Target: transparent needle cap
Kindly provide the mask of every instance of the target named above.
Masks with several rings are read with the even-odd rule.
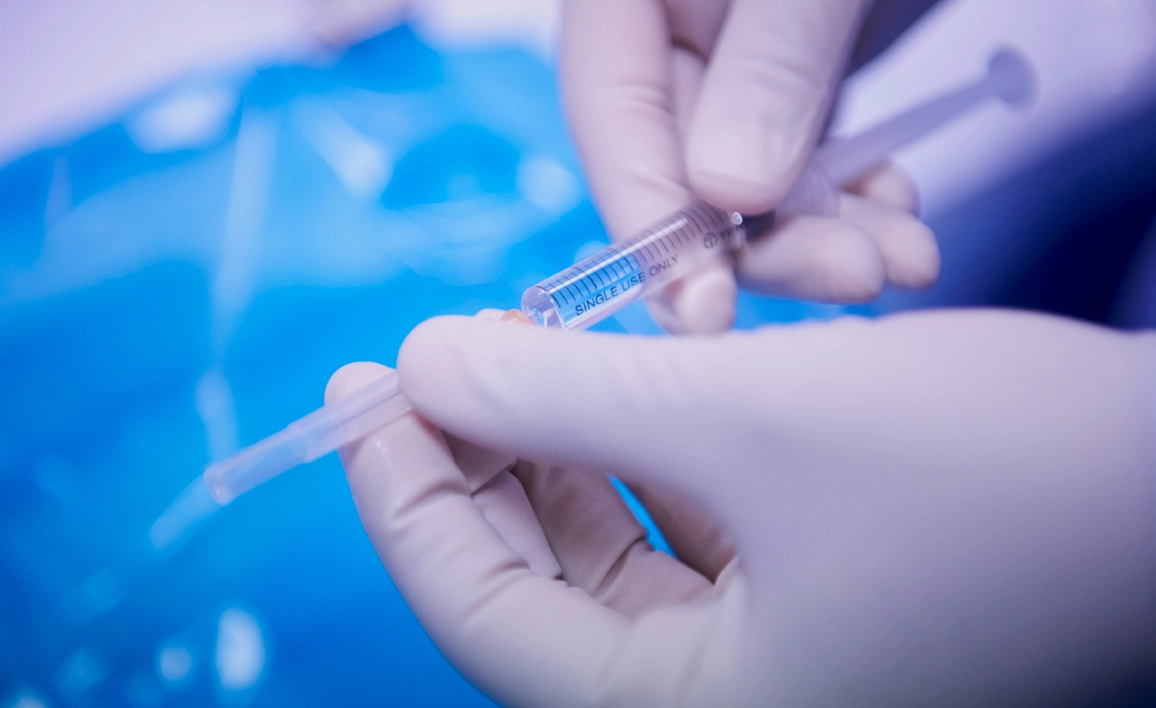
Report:
[[[204,480],[213,499],[220,504],[226,504],[236,497],[288,469],[316,459],[384,425],[410,410],[409,404],[400,393],[396,374],[391,370],[386,376],[331,404],[326,405],[295,421],[281,431],[207,468],[204,473]]]

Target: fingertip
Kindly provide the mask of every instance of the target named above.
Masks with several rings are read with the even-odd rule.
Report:
[[[702,199],[720,209],[748,214],[763,213],[772,210],[787,190],[778,180],[767,174],[759,175],[739,174],[734,165],[711,164],[714,160],[700,158],[688,161],[688,179],[694,192]]]
[[[897,235],[897,240],[902,239],[901,253],[888,264],[888,277],[897,286],[906,288],[921,289],[933,286],[938,280],[941,269],[941,256],[934,233],[926,224],[913,219],[901,226],[902,233]]]
[[[772,210],[789,191],[802,171],[805,160],[818,135],[827,88],[812,86],[814,77],[784,67],[749,61],[751,57],[731,55],[725,58],[712,57],[686,146],[687,179],[697,195],[719,208],[744,213],[761,213]]]
[[[735,324],[737,288],[734,274],[728,262],[688,276],[673,299],[673,306],[687,334],[700,335],[720,334],[727,331]]]
[[[801,171],[806,141],[793,139],[786,140],[767,135],[765,125],[746,130],[730,122],[706,132],[700,121],[696,119],[687,148],[687,177],[693,191],[704,200],[721,209],[749,214],[764,213],[773,209],[789,191]]]
[[[731,260],[727,259],[704,267],[664,287],[659,293],[647,298],[647,306],[655,321],[667,332],[674,335],[709,335],[725,332],[733,326],[735,315],[735,302],[738,289]]]
[[[918,188],[911,176],[891,160],[856,181],[847,188],[849,192],[887,205],[914,215],[919,213],[920,201]]]
[[[839,219],[824,217],[801,216],[787,220],[768,238],[751,243],[740,253],[738,272],[742,285],[751,290],[824,302],[861,303],[873,301],[881,292],[887,277],[886,265],[871,236],[855,225]]]
[[[534,353],[536,337],[545,333],[541,328],[514,325],[508,322],[483,320],[471,317],[445,316],[427,320],[414,329],[403,343],[398,356],[399,387],[411,404],[428,420],[444,429],[464,433],[463,425],[487,428],[489,420],[478,417],[480,411],[493,410],[500,400],[511,394],[511,386],[521,378],[530,374],[532,368],[545,365]]]
[[[859,232],[858,237],[847,241],[856,245],[852,248],[836,247],[832,241],[821,245],[819,259],[829,265],[822,288],[825,296],[816,299],[853,304],[871,302],[880,296],[887,279],[886,265],[878,250],[874,248],[867,235]]]
[[[389,367],[373,362],[353,362],[340,367],[330,378],[325,388],[324,401],[327,405],[346,396],[383,377],[392,371]]]
[[[646,299],[647,308],[653,318],[663,330],[672,335],[679,335],[688,334],[680,316],[676,310],[670,293],[663,291]]]
[[[402,390],[412,403],[424,398],[423,394],[427,389],[436,388],[439,381],[438,373],[450,369],[449,363],[459,352],[462,347],[460,342],[462,330],[478,324],[490,324],[489,320],[458,316],[442,316],[432,318],[421,323],[410,332],[401,345],[398,355],[398,369]]]
[[[937,281],[941,266],[941,259],[935,235],[929,227],[905,211],[876,200],[845,194],[841,202],[841,214],[843,218],[859,227],[873,239],[884,261],[888,280],[896,286],[906,288],[928,288]]]
[[[473,317],[484,320],[499,320],[506,314],[506,310],[495,308],[483,308],[477,312]]]
[[[412,368],[406,364],[415,364],[443,350],[448,340],[452,340],[457,332],[471,323],[483,322],[488,324],[489,318],[474,318],[456,315],[434,317],[421,322],[407,335],[399,350],[398,359],[398,370]]]

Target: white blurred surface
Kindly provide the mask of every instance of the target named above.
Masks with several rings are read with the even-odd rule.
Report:
[[[180,645],[167,646],[158,649],[156,661],[158,674],[167,684],[179,684],[189,677],[193,667],[193,658],[188,648]]]
[[[214,658],[218,681],[222,689],[229,692],[246,691],[256,685],[265,667],[266,661],[266,652],[264,639],[260,626],[255,618],[246,611],[236,608],[228,608],[219,617],[217,639]]]
[[[434,46],[449,46],[464,47],[486,45],[501,42],[523,46],[544,59],[551,60],[554,54],[558,25],[560,21],[562,0],[418,0],[410,3],[411,17],[422,36]]]
[[[145,153],[158,153],[199,148],[211,144],[222,137],[227,131],[239,97],[236,88],[222,82],[202,82],[178,87],[143,108],[127,122],[125,127],[134,143]]]

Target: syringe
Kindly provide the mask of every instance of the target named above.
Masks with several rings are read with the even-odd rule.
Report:
[[[993,55],[983,78],[909,110],[849,140],[826,143],[818,148],[795,186],[771,214],[750,217],[724,212],[704,203],[696,203],[659,222],[636,237],[608,247],[528,289],[522,297],[521,313],[537,326],[565,329],[584,329],[719,256],[738,248],[770,227],[775,216],[834,213],[839,188],[877,167],[891,152],[923,136],[988,99],[997,98],[1009,105],[1027,104],[1034,91],[1034,76],[1028,63],[1018,52],[1004,49]],[[313,460],[359,438],[411,410],[399,389],[397,377],[392,373],[349,396],[306,415],[275,434],[206,469],[202,478],[212,498],[221,505],[288,469]]]

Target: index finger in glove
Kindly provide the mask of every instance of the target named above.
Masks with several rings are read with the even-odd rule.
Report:
[[[718,518],[735,519],[735,498],[750,494],[743,471],[766,463],[741,458],[744,445],[728,444],[728,436],[743,435],[745,416],[732,408],[748,398],[750,383],[743,375],[730,375],[743,367],[738,362],[720,360],[716,340],[705,338],[681,340],[566,333],[444,316],[422,323],[406,340],[399,355],[399,380],[406,397],[430,420],[453,433],[493,448],[513,452],[524,458],[604,471],[630,482],[655,482],[699,501]],[[722,466],[738,468],[733,474],[705,474]],[[731,418],[739,422],[734,426],[722,424]]]
[[[561,56],[561,69],[568,116],[601,213],[614,240],[624,240],[694,200],[687,183],[682,146],[686,117],[692,113],[703,68],[703,58],[672,44],[672,29],[702,35],[702,27],[716,27],[722,15],[715,3],[690,4],[667,13],[658,2],[646,0],[583,0],[565,4]],[[666,330],[676,333],[714,333],[729,330],[734,318],[736,286],[729,262],[706,265],[650,299],[651,312]],[[711,42],[711,36],[698,36],[689,41],[702,45]]]
[[[690,182],[696,193],[720,208],[752,214],[770,211],[794,183],[820,134],[865,4],[862,0],[812,0],[805,2],[767,2],[763,0],[735,0],[718,40],[702,86],[687,145],[687,166]]]
[[[586,591],[592,598],[632,619],[640,617],[659,607],[681,603],[710,596],[711,584],[701,575],[665,553],[653,549],[647,541],[646,533],[607,478],[600,474],[523,462],[514,471],[524,487],[567,582]]]
[[[564,4],[560,56],[561,79],[569,121],[602,214],[614,238],[623,239],[687,204],[692,198],[687,186],[680,139],[671,90],[672,72],[672,49],[665,8],[651,0],[586,0]]]
[[[877,297],[886,283],[909,288],[927,287],[937,280],[940,267],[939,249],[930,228],[911,215],[918,205],[917,191],[906,174],[892,164],[886,164],[851,185],[849,192],[840,195],[839,217],[798,216],[787,220],[772,232],[750,242],[738,254],[738,276],[743,286],[754,291],[831,302],[865,302]]]
[[[433,639],[468,677],[501,701],[518,705],[587,704],[628,633],[628,620],[560,582],[534,575],[519,556],[508,549],[471,499],[471,490],[440,433],[412,412],[340,450],[360,517],[390,576]],[[364,365],[342,369],[331,381],[326,394],[327,403],[359,388],[386,372],[384,367]]]

